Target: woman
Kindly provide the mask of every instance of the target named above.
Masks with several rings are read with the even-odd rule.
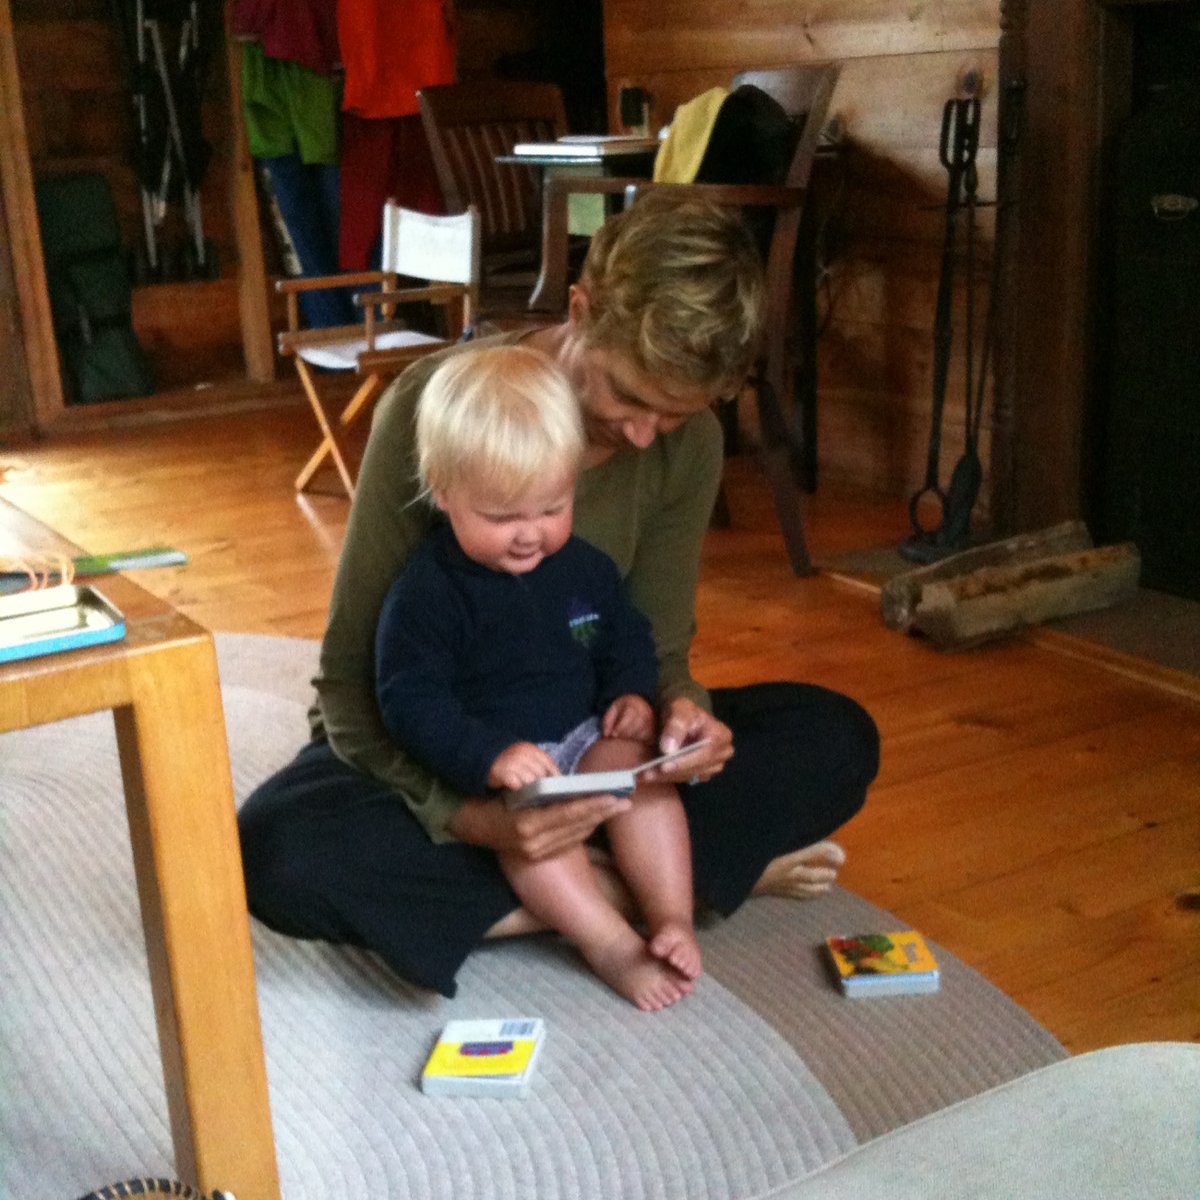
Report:
[[[494,339],[525,343],[555,358],[571,380],[580,404],[588,446],[576,496],[574,530],[615,559],[634,602],[652,622],[658,656],[660,744],[664,750],[707,738],[668,778],[679,784],[688,815],[697,901],[727,915],[754,892],[802,896],[827,891],[844,856],[824,839],[858,810],[878,766],[878,734],[869,716],[850,699],[813,686],[774,682],[707,693],[688,673],[700,550],[722,472],[722,436],[710,405],[737,390],[754,359],[765,305],[761,263],[752,238],[737,214],[717,206],[651,193],[596,234],[563,324]],[[529,932],[538,926],[521,908],[497,863],[498,850],[539,861],[587,841],[624,801],[602,795],[512,814],[497,797],[462,797],[402,754],[383,729],[373,689],[374,634],[383,598],[400,567],[429,530],[435,512],[419,502],[412,419],[424,383],[446,354],[471,352],[469,345],[429,356],[404,372],[384,393],[376,409],[333,591],[312,710],[313,741],[248,799],[238,817],[251,913],[281,933],[369,947],[404,978],[452,996],[457,968],[480,939]]]

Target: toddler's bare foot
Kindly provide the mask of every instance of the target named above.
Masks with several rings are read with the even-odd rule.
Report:
[[[692,990],[692,982],[684,978],[666,963],[651,955],[644,940],[630,928],[627,935],[623,933],[601,947],[581,947],[584,956],[598,976],[617,992],[643,1011],[656,1011],[675,1003]]]
[[[657,928],[648,942],[648,952],[654,957],[668,964],[687,980],[694,980],[701,974],[701,954],[694,930],[688,922],[666,922]]]
[[[775,859],[769,864],[752,890],[752,895],[770,895],[801,899],[813,898],[827,893],[836,881],[839,869],[846,861],[846,853],[837,843],[825,840]]]

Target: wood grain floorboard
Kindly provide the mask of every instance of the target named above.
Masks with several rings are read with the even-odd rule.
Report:
[[[1193,898],[1200,894],[1200,696],[1092,654],[1062,653],[1033,635],[950,656],[884,628],[874,596],[825,576],[799,581],[789,572],[767,493],[751,459],[730,462],[726,478],[734,526],[711,531],[706,541],[694,657],[696,675],[714,686],[791,676],[846,691],[873,711],[883,734],[883,767],[866,807],[844,830],[847,887],[894,912],[977,967],[1076,1052],[1139,1039],[1200,1040],[1200,913]],[[336,495],[295,496],[291,480],[314,442],[310,417],[297,406],[67,436],[0,458],[0,493],[93,552],[169,543],[189,553],[188,566],[138,572],[138,581],[214,630],[320,637],[349,506]],[[809,530],[817,557],[896,542],[906,533],[905,506],[823,492],[810,505]]]

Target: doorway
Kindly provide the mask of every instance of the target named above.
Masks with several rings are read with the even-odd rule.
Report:
[[[1089,501],[1096,535],[1106,541],[1133,540],[1143,559],[1143,587],[1200,600],[1200,260],[1200,2],[1138,7],[1125,13],[1132,46],[1129,113],[1115,125],[1106,157],[1099,242],[1100,247],[1093,464]]]

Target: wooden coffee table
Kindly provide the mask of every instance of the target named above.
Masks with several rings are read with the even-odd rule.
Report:
[[[235,1193],[239,1200],[279,1200],[279,1186],[230,768],[214,647],[209,632],[129,580],[116,574],[97,580],[100,591],[127,616],[127,637],[119,642],[0,665],[0,733],[109,709],[114,716],[163,1068],[178,1176],[207,1193],[217,1188]],[[0,498],[0,556],[17,551],[80,553],[79,549]]]

